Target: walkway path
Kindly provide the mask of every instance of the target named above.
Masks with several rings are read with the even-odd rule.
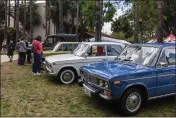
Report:
[[[10,61],[9,60],[8,56],[6,55],[0,55],[1,57],[1,63],[6,62]],[[13,60],[17,60],[18,59],[18,55],[14,55],[13,58]]]

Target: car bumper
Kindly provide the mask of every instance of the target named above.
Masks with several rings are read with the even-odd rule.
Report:
[[[85,89],[89,90],[92,94],[93,94],[97,95],[106,100],[110,100],[113,98],[108,96],[107,96],[103,94],[103,91],[105,90],[94,88],[96,87],[93,87],[87,83],[83,83],[84,90]]]
[[[53,71],[46,66],[46,73],[50,75],[55,75],[56,76],[55,72],[54,74]]]

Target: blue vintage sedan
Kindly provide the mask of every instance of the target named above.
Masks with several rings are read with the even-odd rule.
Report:
[[[119,105],[121,112],[125,115],[134,115],[140,110],[141,106],[149,100],[168,96],[175,95],[176,91],[176,45],[174,44],[134,44],[126,47],[122,53],[113,61],[109,62],[97,63],[84,66],[80,68],[82,78],[84,82],[83,83],[85,94],[91,97],[93,93],[98,95],[104,99],[108,100],[117,99],[119,100]]]

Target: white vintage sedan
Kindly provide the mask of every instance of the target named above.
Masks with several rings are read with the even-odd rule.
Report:
[[[78,45],[78,46],[73,52],[72,54],[65,54],[59,55],[49,56],[45,58],[46,69],[48,73],[56,76],[56,77],[61,83],[66,84],[70,84],[77,80],[77,79],[80,75],[80,73],[79,68],[84,65],[100,62],[105,61],[111,61],[115,59],[123,50],[126,46],[127,44],[122,43],[110,42],[83,42]]]

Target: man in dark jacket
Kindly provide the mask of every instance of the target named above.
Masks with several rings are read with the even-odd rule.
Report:
[[[12,40],[10,40],[10,42],[7,46],[7,55],[9,58],[10,59],[9,62],[12,62],[13,57],[13,53],[15,49],[15,45],[14,45]]]

